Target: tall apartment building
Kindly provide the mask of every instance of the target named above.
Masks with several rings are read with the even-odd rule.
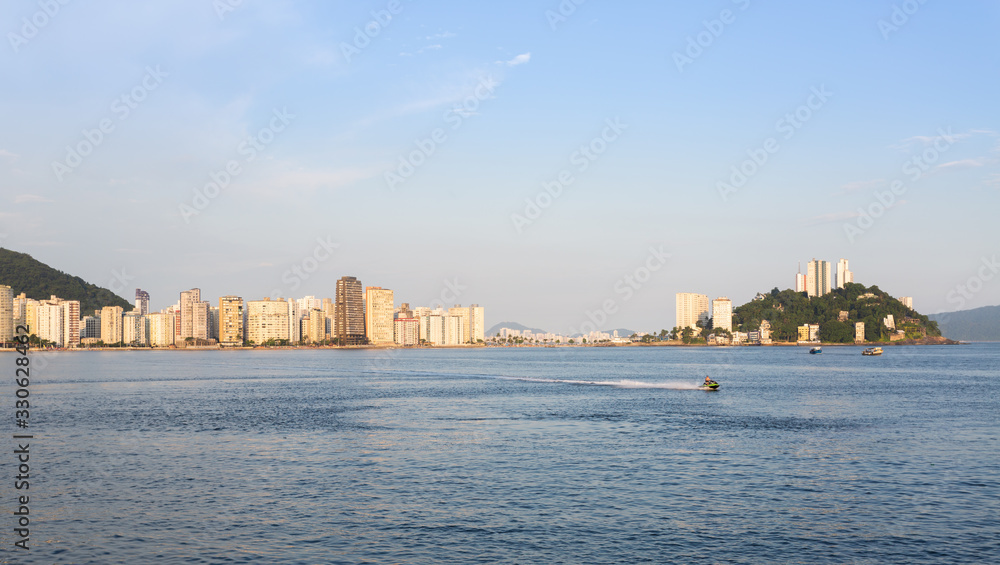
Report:
[[[806,286],[807,295],[811,297],[818,296],[823,296],[830,292],[830,263],[827,261],[821,261],[814,259],[808,263]]]
[[[795,282],[795,292],[807,292],[807,282],[806,275],[801,272],[801,263],[799,263],[799,270],[796,275]]]
[[[108,306],[101,309],[101,340],[106,344],[115,344],[122,343],[123,339],[123,309],[118,306]]]
[[[13,324],[15,335],[17,325],[26,325],[26,309],[28,300],[24,292],[13,298],[12,307]]]
[[[137,309],[136,311],[123,314],[122,322],[122,340],[124,344],[135,346],[146,346],[148,342],[147,316],[142,315]]]
[[[485,341],[485,308],[473,303],[469,308],[469,328],[468,333],[469,341],[473,343],[480,341]]]
[[[326,338],[328,339],[332,337],[335,315],[335,301],[330,298],[323,298],[321,303],[325,318],[325,330]]]
[[[290,335],[289,325],[290,321],[289,316],[290,307],[288,302],[280,300],[273,301],[268,298],[260,301],[247,301],[246,306],[247,315],[246,336],[247,340],[258,345],[271,340],[288,340]]]
[[[62,338],[64,347],[77,347],[80,343],[81,305],[79,301],[71,300],[63,300],[60,304],[63,311],[62,315],[63,323]]]
[[[135,309],[142,315],[149,315],[149,302],[150,298],[149,293],[140,289],[136,289],[135,294]]]
[[[707,323],[709,316],[709,300],[707,295],[692,293],[676,293],[676,327],[682,329],[688,327],[695,328],[698,321]]]
[[[394,341],[397,345],[406,346],[410,346],[419,345],[420,333],[419,325],[420,321],[414,318],[394,318]]]
[[[166,311],[165,312],[153,313],[148,315],[149,334],[149,344],[155,347],[166,347],[174,345],[174,337],[175,333],[174,328],[175,317],[172,312]]]
[[[326,317],[322,309],[314,308],[309,311],[308,315],[305,319],[305,331],[303,334],[303,341],[307,341],[310,343],[320,343],[324,341],[326,336]]]
[[[855,322],[855,343],[861,343],[865,342],[865,322]]]
[[[362,283],[352,276],[345,276],[338,279],[336,285],[335,304],[334,337],[339,340],[339,345],[354,345],[363,344],[366,338],[365,325],[365,314]]]
[[[36,318],[37,324],[37,329],[33,332],[40,340],[44,340],[60,347],[63,345],[63,309],[57,297],[52,296],[50,300],[44,300],[39,302]]]
[[[854,282],[853,272],[849,270],[849,264],[848,260],[841,258],[837,265],[837,269],[834,282],[834,288],[845,288],[846,284]]]
[[[712,311],[713,329],[724,329],[728,331],[732,331],[732,316],[733,310],[731,300],[726,297],[721,297],[712,301]]]
[[[911,297],[900,297],[899,300],[902,304],[911,310],[913,310],[913,298]]]
[[[95,339],[100,339],[101,322],[100,317],[94,316],[86,316],[81,320],[80,327],[80,336],[81,340],[90,338]]]
[[[209,312],[210,306],[208,302],[202,302],[200,289],[195,288],[188,291],[180,292],[180,330],[179,337],[181,342],[187,338],[208,339]]]
[[[466,342],[463,332],[462,318],[456,316],[452,316],[443,309],[439,308],[432,311],[429,316],[420,317],[421,331],[421,338],[434,345],[459,345]]]
[[[464,308],[460,305],[456,305],[448,310],[448,315],[459,318],[462,327],[463,343],[467,343],[471,338],[469,330],[470,330],[470,313],[468,308]]]
[[[5,343],[12,342],[15,335],[14,316],[14,310],[13,306],[14,296],[11,286],[0,285],[0,343]]]
[[[393,330],[394,306],[394,294],[392,290],[375,287],[366,287],[365,292],[365,332],[369,343],[376,345],[394,344]]]
[[[244,339],[244,303],[241,297],[229,295],[219,298],[219,320],[218,341],[223,346],[242,346]]]

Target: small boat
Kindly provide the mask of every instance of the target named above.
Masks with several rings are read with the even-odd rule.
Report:
[[[810,349],[809,353],[812,354],[821,354],[822,352],[822,348],[820,347],[814,347]]]
[[[712,391],[717,391],[720,385],[715,380],[709,380],[702,385],[698,387],[699,390]]]
[[[869,356],[875,356],[882,355],[883,351],[881,347],[874,347],[872,348],[868,348],[862,351],[862,355]]]

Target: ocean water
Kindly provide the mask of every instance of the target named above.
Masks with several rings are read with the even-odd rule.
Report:
[[[540,563],[856,563],[1000,563],[1000,343],[950,347],[893,347],[881,357],[862,357],[858,347],[829,347],[816,357],[803,348],[653,348],[63,353],[32,361],[31,410],[30,553],[13,549],[15,459],[9,448],[1,463],[0,561],[4,563]],[[6,378],[0,391],[12,420],[14,389]],[[722,383],[717,393],[694,389],[707,374]],[[0,355],[0,365],[13,375],[13,355]]]

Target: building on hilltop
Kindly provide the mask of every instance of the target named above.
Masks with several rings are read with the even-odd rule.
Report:
[[[848,260],[841,258],[837,265],[837,270],[835,275],[834,288],[840,289],[845,287],[847,283],[854,283],[854,276],[853,272],[849,270],[849,265]]]
[[[806,290],[809,297],[814,297],[823,296],[830,292],[830,263],[827,261],[821,261],[814,259],[808,263],[806,282]]]

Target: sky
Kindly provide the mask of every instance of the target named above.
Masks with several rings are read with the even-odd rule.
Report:
[[[1000,304],[1000,113],[996,104],[1000,82],[1000,4],[992,1],[845,0],[841,2],[518,0],[504,2],[184,0],[150,2],[42,0],[9,3],[0,19],[0,244],[132,299],[136,287],[149,291],[154,311],[175,303],[181,290],[199,287],[204,298],[333,297],[336,278],[347,275],[395,291],[396,303],[485,305],[487,326],[508,320],[554,332],[622,327],[648,332],[675,326],[675,292],[695,292],[745,303],[758,292],[794,287],[794,274],[810,260],[849,260],[856,281],[913,300],[923,314]]]

